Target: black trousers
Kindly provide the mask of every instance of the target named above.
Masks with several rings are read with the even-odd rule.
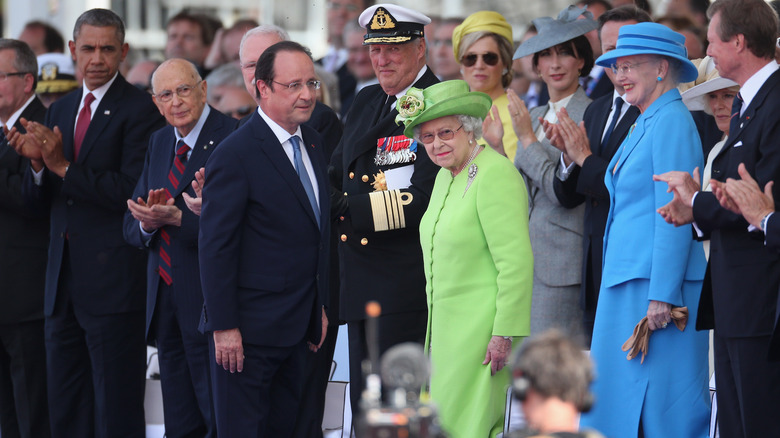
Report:
[[[4,438],[45,438],[50,436],[50,430],[47,399],[46,370],[46,357],[44,339],[44,321],[40,320],[0,325],[0,435]]]
[[[69,264],[66,257],[63,266],[54,311],[45,321],[49,410],[52,436],[66,438],[80,437],[85,438],[145,437],[144,399],[146,362],[145,327],[145,314],[144,310],[104,315],[92,315],[75,306],[71,299],[72,284]]]
[[[213,336],[209,337],[209,350],[217,429],[219,438],[282,437],[290,437],[294,428],[301,398],[302,384],[305,356],[308,349],[305,340],[289,347],[273,347],[261,346],[244,343],[244,371],[232,373],[216,363]]]
[[[718,421],[721,437],[744,438],[777,436],[780,431],[780,364],[767,361],[767,355],[770,336],[739,338],[727,338],[719,336],[716,329],[714,339],[716,389],[718,404]]]
[[[167,438],[216,438],[216,428],[212,398],[208,337],[197,330],[197,321],[184,321],[176,306],[175,293],[175,284],[170,286],[160,281],[156,307],[155,322],[165,423],[165,433]]]

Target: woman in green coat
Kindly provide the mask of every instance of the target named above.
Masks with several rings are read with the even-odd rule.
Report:
[[[432,362],[430,396],[438,407],[442,426],[453,437],[475,438],[492,437],[502,430],[506,395],[509,377],[507,366],[513,339],[529,335],[533,261],[528,231],[528,207],[527,192],[521,176],[511,163],[492,149],[480,146],[475,140],[481,137],[482,121],[493,103],[487,94],[469,91],[466,82],[458,80],[439,83],[423,90],[411,88],[398,102],[399,115],[397,121],[406,123],[405,135],[415,139],[424,146],[429,157],[442,168],[438,173],[428,209],[421,222],[420,233],[427,282],[428,320],[426,347]]]

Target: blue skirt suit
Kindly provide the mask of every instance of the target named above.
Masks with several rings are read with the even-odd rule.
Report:
[[[582,417],[581,425],[594,428],[609,437],[637,437],[641,419],[645,437],[707,437],[709,406],[708,385],[708,333],[695,331],[698,304],[706,263],[701,243],[692,240],[690,227],[676,227],[666,223],[656,210],[672,200],[672,193],[667,193],[667,183],[653,181],[651,176],[673,170],[690,171],[703,165],[701,143],[691,115],[682,102],[677,89],[672,89],[656,99],[638,119],[607,168],[605,182],[610,194],[611,205],[604,238],[603,275],[595,323],[591,353],[597,373],[593,388],[596,400],[593,410]],[[645,316],[651,299],[689,308],[689,323],[681,333],[671,322],[667,328],[655,331],[650,338],[647,358],[640,364],[641,355],[629,362],[620,347],[631,336],[634,326]]]

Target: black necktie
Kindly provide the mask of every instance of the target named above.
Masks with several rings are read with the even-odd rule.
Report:
[[[615,128],[618,121],[620,117],[621,110],[624,102],[622,97],[618,96],[615,100],[614,105],[614,110],[613,117],[602,140],[601,145],[601,151],[607,145],[610,137]]]
[[[396,97],[394,96],[387,96],[383,105],[380,111],[380,114],[378,120],[381,120],[387,116],[391,112],[393,108],[392,104],[396,101]]]
[[[744,103],[741,93],[737,93],[732,105],[732,109],[730,121],[730,134],[736,132],[740,117],[741,110]]]

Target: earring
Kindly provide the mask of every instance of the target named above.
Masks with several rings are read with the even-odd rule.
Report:
[[[659,75],[657,78],[657,81],[660,82],[663,80],[662,76]]]
[[[504,68],[502,71],[502,75],[505,75],[510,71],[506,68]]]

